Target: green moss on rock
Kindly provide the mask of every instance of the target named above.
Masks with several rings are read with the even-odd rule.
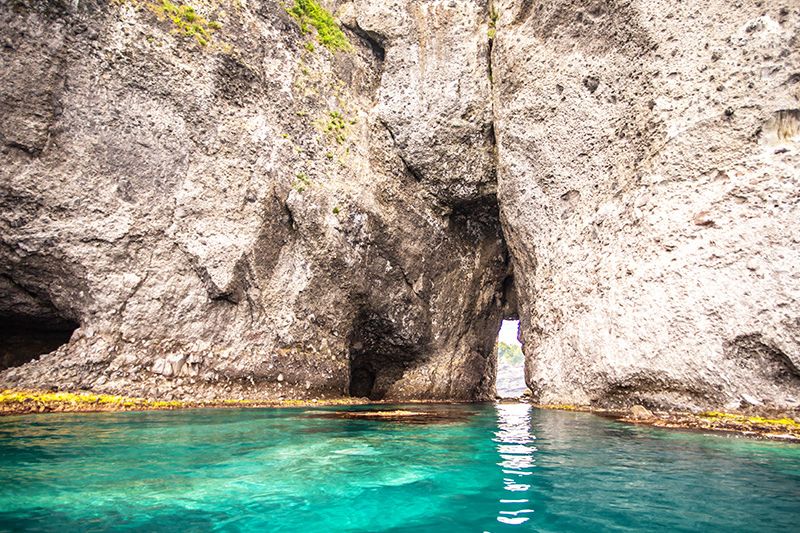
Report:
[[[298,23],[302,32],[307,33],[311,31],[310,26],[316,29],[318,42],[331,51],[347,51],[352,49],[351,43],[331,14],[315,0],[294,0],[294,5],[286,10]]]
[[[296,178],[292,185],[292,186],[296,191],[301,193],[305,191],[311,184],[311,180],[305,172],[299,172],[296,176]]]
[[[221,24],[217,21],[210,21],[198,14],[192,6],[181,4],[176,4],[168,0],[162,0],[157,4],[153,4],[153,9],[160,17],[168,19],[174,24],[178,33],[188,37],[194,37],[200,45],[205,46],[210,42],[213,32],[221,28]]]

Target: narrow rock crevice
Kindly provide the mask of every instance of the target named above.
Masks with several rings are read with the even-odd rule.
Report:
[[[386,54],[384,40],[379,34],[362,29],[357,22],[353,24],[344,24],[345,27],[351,31],[363,41],[370,49],[377,60],[382,64],[385,59]]]
[[[403,150],[399,145],[394,133],[388,124],[385,121],[381,120],[379,122],[384,128],[388,134],[397,153],[398,157],[402,163],[407,174],[413,178],[418,183],[422,182],[423,178],[422,174],[417,169],[413,167],[403,155]]]

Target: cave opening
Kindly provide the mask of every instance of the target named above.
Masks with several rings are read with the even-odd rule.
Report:
[[[524,369],[524,357],[522,349],[522,344],[519,339],[519,319],[504,319],[498,332],[495,350],[497,360],[495,384],[496,394],[499,398],[506,399],[518,398],[524,395],[528,390],[525,380]]]
[[[40,356],[53,351],[69,341],[73,333],[78,327],[77,323],[59,317],[48,320],[41,320],[21,319],[17,317],[6,317],[0,316],[0,371],[10,368],[20,366],[36,359]]]
[[[420,339],[405,339],[383,312],[365,309],[357,317],[353,335],[350,340],[350,370],[348,394],[352,397],[367,398],[374,401],[383,399],[396,381],[400,380],[406,371],[415,364],[420,355]]]
[[[49,295],[44,291],[35,291],[6,275],[0,274],[0,371],[23,365],[55,350],[69,341],[73,333],[80,325],[55,306]]]
[[[365,397],[370,398],[372,395],[376,376],[376,372],[372,364],[366,364],[363,360],[356,362],[362,364],[355,364],[351,365],[351,371],[349,393],[350,397]]]

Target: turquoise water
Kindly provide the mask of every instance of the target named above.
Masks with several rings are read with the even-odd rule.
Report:
[[[166,412],[24,416],[0,419],[0,531],[444,531],[797,531],[800,527],[800,446],[632,426],[588,414],[537,410],[521,404],[454,406],[405,406],[410,410],[433,410],[443,417],[435,423],[414,423],[319,416],[343,408],[291,409],[197,410]]]

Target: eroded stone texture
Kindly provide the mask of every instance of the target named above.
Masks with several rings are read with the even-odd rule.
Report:
[[[500,17],[493,57],[500,205],[515,272],[527,361],[527,380],[539,402],[612,405],[641,403],[653,407],[737,407],[754,404],[784,408],[800,404],[800,140],[795,120],[800,103],[800,11],[794,2],[544,1],[503,0],[495,2]]]
[[[377,6],[328,5],[357,15],[348,34],[354,50],[332,53],[301,31],[278,1],[197,3],[198,13],[223,25],[206,48],[178,34],[143,2],[25,2],[3,3],[0,98],[2,147],[0,166],[0,289],[11,295],[0,303],[0,319],[66,320],[80,325],[68,344],[30,364],[5,371],[0,378],[3,386],[52,387],[159,397],[301,397],[355,393],[372,397],[478,399],[493,395],[494,360],[490,355],[503,304],[502,287],[509,264],[498,221],[489,144],[484,134],[491,121],[485,30],[480,4],[452,8],[452,2],[396,3],[394,15],[415,18],[420,24],[393,27],[373,13]],[[414,97],[447,64],[445,40],[470,52],[446,77],[465,91],[432,89],[427,100]],[[434,68],[409,84],[404,78],[420,60]],[[440,27],[432,37],[419,10],[427,10]],[[456,178],[468,169],[476,173],[467,186]],[[453,148],[474,137],[475,142],[455,156]]]
[[[358,28],[376,37],[386,45],[386,60],[374,116],[389,131],[408,170],[435,198],[447,206],[472,201],[477,197],[495,193],[494,140],[489,63],[489,40],[487,36],[489,19],[488,1],[482,0],[421,2],[408,0],[383,2],[360,0],[352,3],[353,21]]]
[[[55,387],[158,397],[306,397],[349,394],[394,399],[480,399],[492,396],[495,363],[490,351],[501,318],[520,313],[527,360],[527,380],[539,402],[686,408],[800,405],[800,170],[800,10],[791,2],[659,1],[412,0],[327,2],[344,26],[354,49],[332,53],[302,31],[278,0],[193,2],[201,16],[223,23],[206,47],[179,33],[146,2],[18,0],[0,8],[0,328],[27,321],[49,331],[74,332],[66,345],[38,360],[0,373],[2,386]],[[514,260],[512,275],[500,222]]]

